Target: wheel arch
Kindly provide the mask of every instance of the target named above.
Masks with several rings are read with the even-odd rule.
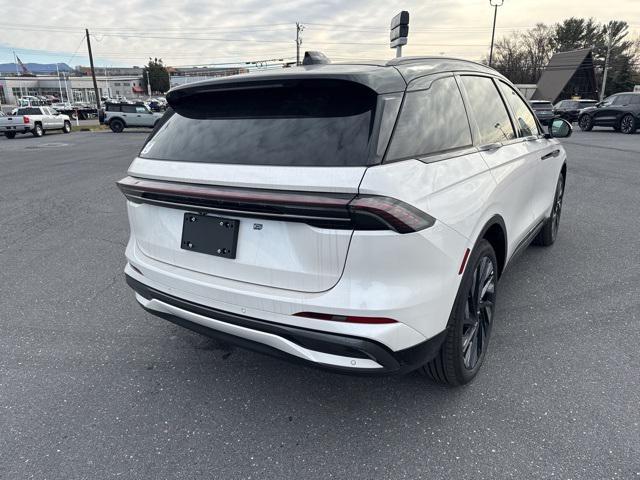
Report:
[[[104,122],[108,125],[112,122],[116,120],[121,121],[126,128],[126,123],[124,119],[124,118],[118,116],[110,118],[107,122]]]
[[[501,276],[506,264],[508,247],[507,238],[507,231],[504,220],[501,215],[495,213],[485,224],[481,230],[477,241],[484,239],[488,241],[492,246],[494,250],[498,264],[498,275]]]

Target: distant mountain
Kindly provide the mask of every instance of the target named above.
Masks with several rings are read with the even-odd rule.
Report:
[[[54,73],[55,75],[56,69],[56,64],[26,63],[24,64],[30,72],[35,74]],[[16,73],[16,63],[5,63],[0,65],[0,74],[7,74]],[[65,63],[59,63],[58,66],[59,71],[64,72],[62,71],[68,72],[73,69]],[[18,66],[18,70],[21,71],[19,67]]]

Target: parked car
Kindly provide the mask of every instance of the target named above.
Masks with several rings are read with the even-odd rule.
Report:
[[[534,111],[536,116],[542,125],[549,125],[555,116],[553,110],[553,106],[550,101],[542,100],[530,100],[529,102]]]
[[[640,92],[627,92],[609,96],[602,102],[581,111],[578,120],[578,124],[583,131],[591,131],[594,126],[607,126],[626,134],[630,134],[634,133],[640,124]]]
[[[499,279],[516,254],[534,240],[541,245],[552,245],[557,238],[566,178],[566,153],[555,137],[569,137],[572,125],[562,119],[555,119],[546,135],[526,101],[509,81],[494,70],[470,61],[435,58],[401,58],[375,65],[320,65],[230,77],[177,87],[166,95],[171,108],[147,141],[118,186],[126,197],[131,230],[125,273],[139,303],[149,312],[188,328],[244,346],[342,372],[369,373],[399,373],[419,368],[437,381],[455,386],[474,378],[485,357],[493,325]]]
[[[134,127],[146,127],[153,128],[162,116],[161,114],[150,111],[148,107],[142,103],[135,104],[123,103],[107,103],[99,116],[100,122],[109,126],[114,133],[121,133],[125,128]]]
[[[563,100],[557,103],[554,107],[554,112],[555,116],[566,119],[570,122],[576,122],[578,119],[580,111],[585,108],[597,105],[597,100],[581,99],[579,100]]]
[[[18,134],[23,134],[30,133],[36,137],[40,137],[50,130],[62,130],[63,134],[71,132],[71,125],[69,117],[60,113],[49,107],[23,107],[16,109],[15,114],[0,118],[0,131],[9,139],[13,139]]]

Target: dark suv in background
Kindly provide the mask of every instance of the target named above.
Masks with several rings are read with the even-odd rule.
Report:
[[[550,125],[554,117],[553,106],[550,101],[544,100],[530,100],[529,102],[534,111],[535,114],[541,124],[546,126]]]
[[[640,92],[617,93],[608,97],[602,102],[596,104],[596,106],[587,108],[579,113],[578,123],[582,131],[590,131],[595,126],[608,126],[617,131],[628,134],[634,133],[640,123]]]
[[[571,122],[576,122],[582,109],[595,106],[598,103],[597,100],[581,99],[579,100],[563,100],[557,103],[554,107],[554,112],[557,117],[563,118]]]

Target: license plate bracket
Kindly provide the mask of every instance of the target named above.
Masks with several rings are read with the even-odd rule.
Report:
[[[239,221],[231,219],[195,213],[185,213],[184,217],[181,244],[181,248],[187,250],[221,257],[231,259],[235,259],[236,255]]]

